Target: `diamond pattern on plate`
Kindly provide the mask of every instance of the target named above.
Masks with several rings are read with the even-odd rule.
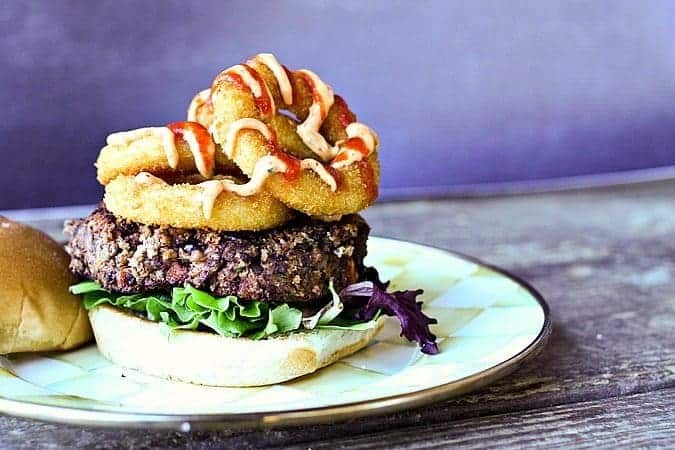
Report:
[[[519,288],[519,285],[509,279],[496,276],[475,276],[467,278],[452,286],[429,303],[435,307],[459,308],[476,307],[489,307],[502,300],[511,298]]]
[[[300,390],[314,395],[329,396],[338,396],[345,392],[350,391],[365,385],[371,384],[385,378],[385,376],[376,372],[356,368],[341,362],[339,362],[314,373],[285,383],[284,386]]]
[[[12,399],[23,396],[44,395],[51,394],[47,389],[32,384],[22,379],[17,377],[12,373],[5,369],[0,368],[0,397],[3,397]]]
[[[207,386],[202,386],[173,381],[159,380],[155,378],[155,383],[152,384],[152,389],[144,389],[127,396],[123,400],[125,407],[138,411],[156,412],[185,414],[196,413],[212,413],[230,409],[231,405],[239,403],[253,397],[259,393],[269,391],[270,387],[240,388],[227,388]],[[137,381],[134,373],[128,376]]]
[[[12,372],[23,379],[33,384],[40,386],[46,386],[60,381],[73,379],[86,373],[83,369],[75,365],[61,361],[36,355],[24,354],[19,356],[13,357],[10,361],[12,365]]]
[[[65,362],[85,370],[89,370],[112,366],[112,363],[103,357],[98,351],[95,346],[89,346],[84,348],[62,353],[52,353],[48,354],[49,358]]]
[[[539,308],[535,308],[527,306],[518,306],[514,307],[497,307],[485,309],[484,311],[455,333],[456,336],[483,336],[530,334],[534,338],[538,333],[544,320],[543,311]]]
[[[420,357],[420,353],[414,345],[406,345],[394,344],[386,342],[376,342],[361,351],[342,360],[342,362],[358,369],[363,369],[387,375],[392,375],[399,372],[416,361]]]
[[[94,373],[89,373],[81,376],[59,381],[48,385],[49,389],[60,394],[69,395],[92,399],[100,401],[115,401],[132,394],[142,391],[145,386],[124,378]]]
[[[446,339],[439,344],[440,353],[437,355],[423,355],[416,364],[418,365],[445,365],[449,363],[454,364],[469,364],[480,360],[482,356],[489,355],[496,349],[509,343],[514,337],[500,335],[498,336],[478,337],[454,336]]]
[[[435,318],[439,323],[430,326],[432,332],[438,337],[446,337],[455,335],[456,332],[464,327],[481,314],[485,310],[482,308],[437,308],[432,306],[424,309],[425,313],[429,316]]]

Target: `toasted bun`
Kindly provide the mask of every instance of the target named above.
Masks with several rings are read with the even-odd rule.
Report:
[[[61,246],[44,233],[0,216],[0,354],[37,351],[63,350],[75,347],[90,340],[92,336],[91,329],[80,299],[70,294],[67,288],[76,281],[68,269],[69,257]]]
[[[258,341],[244,338],[226,338],[213,333],[182,330],[174,331],[168,334],[162,332],[158,324],[143,319],[108,305],[103,305],[88,311],[100,352],[107,358],[120,365],[156,376],[198,384],[218,386],[258,386],[283,382],[315,371],[363,348],[377,333],[385,322],[383,317],[374,328],[364,331],[324,329],[294,333]]]

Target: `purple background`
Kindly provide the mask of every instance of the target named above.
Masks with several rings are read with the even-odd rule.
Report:
[[[193,92],[208,86],[218,71],[261,51],[273,51],[289,68],[311,67],[343,95],[360,119],[380,133],[384,196],[393,196],[409,187],[435,187],[433,192],[442,192],[446,186],[547,178],[675,164],[675,3],[668,1],[543,2],[539,1],[393,2],[319,2],[291,0],[271,2],[158,2],[4,2],[0,10],[0,84],[2,155],[0,170],[0,209],[97,202],[101,195],[92,164],[108,132],[181,120]]]

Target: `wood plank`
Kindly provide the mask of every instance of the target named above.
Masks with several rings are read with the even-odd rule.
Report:
[[[196,449],[219,448],[248,449],[282,447],[302,449],[335,449],[386,448],[397,449],[420,448],[445,448],[460,445],[464,448],[497,449],[532,447],[555,448],[627,448],[648,447],[671,448],[675,443],[675,389],[665,389],[648,393],[496,415],[458,421],[440,421],[430,424],[421,419],[405,427],[394,421],[383,422],[378,429],[364,430],[360,421],[330,426],[295,428],[254,432],[198,432],[190,434],[115,430],[93,430],[48,424],[37,424],[8,417],[3,425],[9,432],[0,434],[0,448],[32,449],[49,447],[56,443],[65,448],[103,446],[107,448],[177,448],[188,447]]]
[[[446,448],[454,446],[470,449],[494,449],[533,447],[552,448],[635,448],[645,446],[667,448],[675,444],[675,409],[671,407],[675,401],[675,389],[664,390],[601,401],[593,401],[515,413],[504,414],[460,421],[439,423],[431,426],[423,424],[408,428],[383,430],[364,436],[347,433],[333,438],[317,440],[317,435],[307,442],[296,442],[289,448],[303,448],[358,449],[386,447],[392,449],[427,448]],[[265,440],[250,442],[252,446],[268,444]]]

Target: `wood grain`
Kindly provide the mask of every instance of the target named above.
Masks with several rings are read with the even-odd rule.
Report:
[[[218,446],[245,448],[295,445],[299,448],[338,447],[431,447],[461,444],[472,447],[518,448],[524,446],[665,446],[675,443],[673,416],[675,373],[675,243],[671,238],[675,233],[675,181],[638,186],[514,197],[409,202],[380,204],[365,213],[375,235],[402,238],[468,253],[503,267],[530,281],[542,292],[552,309],[554,332],[544,353],[504,380],[465,397],[398,414],[367,418],[341,424],[252,432],[227,431],[190,434],[94,430],[53,425],[0,417],[0,448],[37,448],[54,442],[61,446],[180,447],[206,448]],[[61,218],[38,221],[41,227],[57,235]]]

